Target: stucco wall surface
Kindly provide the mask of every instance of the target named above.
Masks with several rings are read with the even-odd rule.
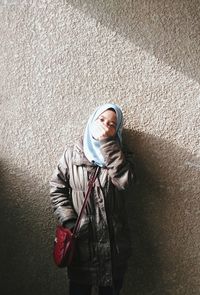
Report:
[[[83,1],[35,0],[30,1],[18,0],[0,0],[0,68],[1,122],[0,163],[1,169],[0,244],[1,294],[57,295],[68,294],[67,287],[66,270],[57,269],[53,263],[51,252],[56,221],[53,216],[49,199],[49,180],[53,170],[65,146],[69,146],[82,135],[89,115],[96,106],[105,102],[114,102],[120,105],[124,111],[125,121],[124,139],[135,154],[136,168],[138,179],[134,189],[127,198],[127,210],[131,227],[133,246],[133,255],[131,259],[122,294],[153,295],[167,294],[174,295],[200,295],[200,204],[199,200],[200,160],[199,134],[200,126],[199,112],[200,102],[200,8],[198,0],[165,0],[107,1],[87,0]]]

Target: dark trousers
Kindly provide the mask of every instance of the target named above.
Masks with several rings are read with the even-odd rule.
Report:
[[[91,285],[85,285],[74,283],[75,282],[70,282],[69,287],[69,295],[91,295],[92,287]],[[99,286],[99,295],[119,295],[122,287],[122,280],[116,280],[114,284],[114,288],[111,286]]]

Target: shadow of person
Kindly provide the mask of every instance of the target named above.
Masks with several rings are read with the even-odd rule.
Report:
[[[199,192],[200,166],[197,165],[195,156],[190,154],[184,149],[177,146],[161,138],[141,132],[134,132],[128,129],[124,131],[124,141],[135,156],[135,168],[137,177],[137,181],[134,187],[129,193],[127,201],[127,212],[131,230],[133,249],[133,254],[129,264],[129,270],[126,277],[126,281],[123,294],[139,294],[143,295],[152,294],[179,294],[181,289],[181,294],[198,294],[199,287],[200,283],[199,278],[199,265],[200,261],[199,254],[199,214],[200,210],[199,199]],[[193,270],[191,277],[191,269]]]

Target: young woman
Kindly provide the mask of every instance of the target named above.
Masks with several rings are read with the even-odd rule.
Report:
[[[84,199],[84,193],[86,192],[88,181],[96,166],[101,167],[94,186],[92,193],[88,202],[85,214],[82,220],[76,243],[76,247],[75,256],[68,270],[69,284],[69,295],[90,295],[93,286],[98,287],[99,293],[103,295],[110,294],[119,295],[127,265],[127,260],[130,255],[130,241],[126,219],[125,206],[126,189],[133,183],[134,179],[133,165],[131,155],[123,152],[122,139],[121,135],[122,131],[123,118],[121,109],[117,105],[108,103],[97,108],[88,121],[83,138],[71,148],[66,149],[61,158],[50,182],[51,190],[51,200],[55,215],[63,226],[73,229],[77,217],[81,209]]]

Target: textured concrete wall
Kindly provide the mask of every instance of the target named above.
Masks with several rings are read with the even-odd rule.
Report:
[[[67,294],[67,283],[65,270],[59,270],[53,264],[51,253],[55,223],[50,206],[48,181],[65,145],[69,145],[82,134],[89,114],[99,104],[110,101],[120,104],[125,113],[125,139],[135,153],[138,178],[138,183],[128,199],[128,211],[132,232],[134,254],[131,260],[125,283],[123,295],[167,294],[174,295],[199,295],[200,285],[200,204],[199,200],[200,158],[199,142],[200,70],[200,6],[198,0],[161,0],[111,1],[87,0],[83,1],[35,0],[30,1],[18,0],[0,0],[0,45],[1,141],[1,194],[0,221],[1,289],[5,290],[2,294],[56,295]]]

